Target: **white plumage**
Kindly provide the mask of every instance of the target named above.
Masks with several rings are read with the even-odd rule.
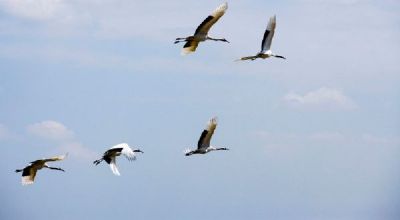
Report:
[[[116,165],[116,158],[114,157],[112,157],[111,160],[110,164],[109,164],[112,171],[115,175],[120,176],[119,170],[118,169]]]
[[[93,162],[97,166],[101,161],[105,161],[109,164],[112,171],[115,175],[119,176],[121,174],[120,173],[116,165],[116,157],[122,155],[123,155],[130,161],[136,160],[136,152],[140,152],[143,153],[142,151],[138,149],[132,150],[129,146],[129,145],[125,143],[121,143],[116,145],[112,147],[103,154],[102,158],[98,159]]]
[[[263,40],[262,38],[261,50],[257,55],[253,56],[249,56],[240,58],[239,60],[254,60],[258,58],[267,59],[265,58],[274,57],[285,59],[287,59],[284,57],[279,55],[273,54],[271,50],[270,50],[272,42],[273,37],[275,32],[276,22],[276,17],[275,15],[271,17],[270,18],[267,27],[264,33]]]

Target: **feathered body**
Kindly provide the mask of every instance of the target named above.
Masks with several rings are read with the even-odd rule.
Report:
[[[108,164],[109,164],[112,171],[115,175],[119,176],[120,174],[118,169],[116,165],[116,157],[122,155],[123,155],[130,161],[136,160],[136,152],[140,152],[143,153],[142,151],[138,149],[132,150],[129,146],[129,145],[125,143],[121,143],[112,147],[103,154],[102,158],[98,159],[93,162],[96,166],[97,165],[104,160]]]
[[[270,18],[266,29],[264,33],[261,45],[261,51],[254,56],[248,56],[240,58],[239,60],[254,60],[258,58],[267,59],[265,58],[274,57],[285,59],[287,59],[284,57],[279,55],[273,54],[271,50],[270,50],[272,42],[273,37],[275,32],[276,22],[276,17],[275,15]]]
[[[182,52],[183,55],[194,52],[198,46],[199,43],[208,40],[221,41],[230,43],[225,39],[223,38],[220,39],[208,37],[208,33],[211,27],[223,16],[229,6],[226,2],[215,9],[213,13],[206,18],[197,28],[193,36],[191,36],[183,38],[176,38],[175,43],[174,41],[175,44],[181,42],[186,42],[183,47]]]
[[[22,177],[21,181],[22,185],[28,185],[33,184],[36,176],[37,171],[43,168],[46,168],[56,170],[64,171],[63,169],[55,167],[50,167],[47,163],[47,162],[51,162],[63,160],[67,155],[66,153],[65,155],[57,156],[49,158],[46,158],[34,161],[29,163],[25,168],[15,170],[15,172],[22,172]]]
[[[218,150],[229,150],[228,148],[222,147],[214,147],[210,145],[210,143],[212,136],[213,135],[217,125],[217,118],[215,117],[210,119],[206,127],[201,134],[199,140],[198,139],[197,149],[193,150],[188,150],[185,152],[185,156],[189,156],[193,154],[205,154],[211,151]]]

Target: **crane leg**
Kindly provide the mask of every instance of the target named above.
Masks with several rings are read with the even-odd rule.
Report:
[[[93,162],[96,166],[97,165],[102,161],[103,161],[103,158],[96,160]]]

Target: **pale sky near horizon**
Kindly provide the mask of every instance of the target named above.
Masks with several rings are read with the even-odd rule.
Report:
[[[29,219],[193,219],[356,220],[395,220],[400,218],[400,86],[400,40],[400,1],[345,0],[229,1],[227,12],[212,28],[209,34],[214,37],[224,37],[231,42],[202,42],[193,55],[180,56],[182,45],[173,45],[174,38],[190,36],[197,27],[222,1],[38,0],[0,0],[0,144],[3,156],[0,162],[1,181],[0,190],[0,219],[24,220]],[[36,159],[57,155],[69,152],[67,160],[51,164],[66,169],[65,173],[49,170],[40,170],[33,185],[23,187],[15,170]],[[146,152],[133,162],[118,157],[120,177],[114,176],[106,163],[95,166],[91,163],[111,146],[124,142]],[[217,115],[219,123],[212,140],[212,145],[228,147],[230,151],[184,157],[183,150],[193,148],[208,120]],[[271,50],[288,58],[238,62],[232,62],[242,56],[257,54],[260,49],[261,39],[270,16],[277,15],[276,31]]]

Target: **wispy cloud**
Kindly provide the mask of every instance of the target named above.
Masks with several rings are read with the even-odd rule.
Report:
[[[343,93],[342,91],[338,89],[322,87],[314,91],[307,92],[303,95],[292,92],[284,96],[284,101],[291,106],[299,107],[312,108],[333,108],[347,110],[351,110],[357,107],[354,101]]]
[[[199,22],[218,5],[211,1],[203,1],[202,4],[196,4],[190,13],[182,13],[182,9],[187,9],[178,1],[159,2],[145,1],[101,1],[87,0],[83,1],[69,0],[4,0],[0,2],[0,9],[13,17],[51,24],[57,24],[48,26],[46,31],[56,35],[66,27],[62,24],[67,24],[76,27],[86,27],[85,32],[91,32],[91,37],[110,38],[143,37],[171,42],[174,35],[165,39],[165,34],[178,29],[184,29],[190,27],[192,23],[190,19],[196,19],[195,22]],[[164,14],[162,22],[152,22],[157,20]],[[176,22],[186,18],[187,23]],[[197,13],[203,15],[198,17]],[[192,33],[192,30],[196,26],[190,28]],[[76,31],[81,32],[78,28]]]
[[[35,123],[27,126],[27,130],[29,134],[48,140],[55,141],[58,149],[65,152],[68,152],[72,158],[83,160],[91,160],[96,157],[97,153],[86,147],[77,139],[75,133],[70,129],[60,122],[50,120]]]
[[[66,5],[63,0],[5,0],[0,2],[0,5],[9,13],[15,16],[31,19],[37,20],[41,20],[52,19],[60,15],[63,10],[65,10]]]
[[[58,140],[60,141],[72,139],[74,136],[74,132],[70,130],[64,125],[63,124],[56,121],[48,120],[49,121],[44,121],[37,123],[32,124],[27,126],[27,132],[31,134],[38,137],[51,140]]]

